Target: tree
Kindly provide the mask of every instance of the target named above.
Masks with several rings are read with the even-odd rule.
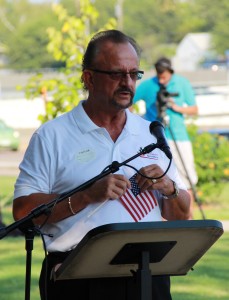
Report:
[[[47,52],[47,48],[48,38],[46,31],[49,23],[50,26],[50,18],[48,14],[43,14],[42,19],[38,18],[33,18],[20,26],[17,30],[16,34],[12,34],[10,39],[8,41],[8,51],[9,67],[16,69],[31,69],[33,70],[43,68],[53,68],[61,66],[61,64],[56,62],[53,58],[51,54]]]
[[[84,94],[81,79],[81,66],[82,58],[91,35],[89,29],[89,24],[95,24],[99,14],[91,4],[89,0],[85,0],[80,2],[79,13],[78,17],[68,15],[67,10],[60,5],[57,4],[53,5],[53,10],[60,24],[60,30],[53,27],[48,27],[48,34],[49,40],[48,47],[48,51],[52,54],[56,61],[64,63],[65,67],[61,69],[56,78],[50,79],[44,79],[44,74],[39,73],[32,77],[25,88],[26,97],[30,99],[42,95],[45,102],[46,113],[45,116],[39,116],[39,119],[43,122],[52,119],[61,114],[70,110],[78,104]],[[115,27],[116,23],[114,19],[110,19],[101,29],[111,29]]]
[[[190,10],[191,19],[187,18],[187,22],[192,22],[192,19],[196,25],[195,32],[200,31],[204,32],[208,32],[212,34],[213,38],[212,48],[219,54],[223,55],[225,54],[225,50],[229,49],[229,33],[227,29],[229,25],[229,4],[228,0],[224,0],[213,2],[209,0],[192,0],[189,6]]]
[[[213,35],[213,42],[218,53],[222,55],[225,55],[225,51],[229,49],[229,34],[228,30],[229,24],[229,2],[226,0],[221,0],[218,4],[214,13],[215,20],[216,20],[214,27],[212,31]]]
[[[228,41],[227,25],[229,21],[228,14],[228,0],[223,0],[216,2],[208,0],[191,0],[187,1],[175,0],[142,0],[139,6],[139,1],[125,0],[91,0],[84,3],[89,2],[99,14],[99,18],[94,22],[90,21],[87,25],[88,31],[95,32],[102,28],[109,18],[117,18],[115,7],[122,2],[122,22],[123,26],[122,30],[137,40],[143,49],[143,61],[145,67],[149,67],[159,56],[164,55],[171,57],[174,55],[177,45],[187,33],[194,32],[208,32],[213,34],[213,46],[220,54],[224,54],[225,50],[229,48]],[[46,51],[46,45],[49,41],[45,31],[48,25],[60,29],[61,23],[57,21],[51,9],[51,2],[34,3],[28,0],[0,0],[0,42],[8,52],[8,58],[12,68],[19,68],[58,67],[64,63],[60,61],[54,61],[52,53]],[[85,0],[60,0],[57,2],[66,8],[68,16],[79,18],[81,11],[80,6]]]
[[[33,4],[25,0],[12,1],[0,0],[0,23],[1,21],[0,31],[1,43],[5,44],[7,58],[9,62],[8,67],[15,69],[34,69],[52,67],[57,67],[56,63],[51,55],[47,52],[46,47],[48,40],[46,31],[47,27],[52,25],[55,26],[56,20],[53,15],[50,4],[45,3],[39,4]]]

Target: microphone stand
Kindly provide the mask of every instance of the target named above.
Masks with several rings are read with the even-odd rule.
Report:
[[[51,208],[58,203],[76,193],[85,189],[98,180],[106,176],[111,173],[114,173],[118,171],[120,167],[124,165],[143,154],[151,152],[156,148],[160,148],[160,144],[151,144],[143,148],[140,148],[139,152],[133,156],[121,163],[115,161],[110,165],[101,173],[79,186],[67,192],[60,194],[58,197],[46,204],[42,204],[31,211],[28,215],[23,218],[0,230],[0,239],[1,239],[8,235],[12,231],[18,228],[25,234],[25,247],[27,255],[26,258],[26,267],[25,290],[25,300],[30,300],[30,292],[31,274],[31,270],[32,254],[34,237],[36,233],[40,232],[39,228],[36,228],[32,220],[33,219],[38,217],[43,214],[48,216],[51,212]]]

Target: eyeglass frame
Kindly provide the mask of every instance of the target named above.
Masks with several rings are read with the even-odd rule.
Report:
[[[120,71],[110,71],[95,69],[87,69],[89,70],[98,73],[106,74],[109,75],[112,80],[120,80],[125,76],[128,74],[129,74],[132,80],[138,80],[142,79],[143,75],[144,75],[144,71],[139,70],[135,71],[124,72]],[[132,76],[137,76],[137,78],[132,78]],[[116,75],[119,77],[111,77],[114,76]]]

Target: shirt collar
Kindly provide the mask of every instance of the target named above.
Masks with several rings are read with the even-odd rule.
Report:
[[[91,131],[96,130],[100,130],[100,127],[95,124],[89,117],[86,113],[83,107],[83,103],[86,100],[82,100],[73,110],[73,116],[77,125],[83,134],[85,134]],[[136,115],[135,115],[128,110],[130,109],[126,109],[127,120],[123,130],[131,134],[136,136],[140,134],[140,129],[139,125],[136,124]]]
[[[82,100],[73,110],[73,114],[75,121],[77,124],[82,133],[85,134],[89,132],[94,130],[98,130],[99,128],[89,117],[86,113],[83,107],[83,102],[84,104],[85,100]]]

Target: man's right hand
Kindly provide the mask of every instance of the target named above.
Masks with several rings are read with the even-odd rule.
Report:
[[[122,196],[131,185],[130,181],[123,175],[117,174],[109,174],[109,175],[97,181],[92,185],[84,191],[85,194],[88,199],[88,203],[87,204],[106,201],[107,200],[117,199]]]

